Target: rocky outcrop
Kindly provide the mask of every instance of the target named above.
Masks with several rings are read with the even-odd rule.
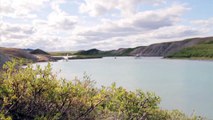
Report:
[[[141,47],[137,47],[132,50],[132,51],[128,54],[133,56],[141,53],[144,51],[144,48],[145,50],[147,46],[139,46]]]
[[[113,55],[123,56],[122,55],[124,56],[127,55],[127,56],[131,55],[129,53],[134,49],[132,48],[120,48],[117,50],[115,50],[110,53]]]

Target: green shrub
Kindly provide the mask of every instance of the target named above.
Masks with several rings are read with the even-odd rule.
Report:
[[[100,120],[106,119],[107,120],[115,119],[124,120],[191,120],[202,119],[195,116],[189,117],[182,113],[178,111],[171,111],[163,110],[159,108],[160,98],[153,93],[146,93],[140,90],[136,90],[135,92],[129,91],[121,87],[116,87],[115,83],[108,87],[103,87],[99,89],[94,87],[94,82],[89,79],[89,77],[85,76],[82,81],[75,79],[71,81],[68,81],[64,79],[59,79],[56,75],[51,73],[51,65],[49,64],[43,69],[39,66],[34,67],[30,64],[24,67],[19,66],[23,66],[22,62],[15,60],[8,62],[3,66],[3,70],[0,77],[0,119],[7,120],[13,119],[20,120],[29,120],[33,119],[38,120],[86,120],[84,119],[93,120],[93,119]]]
[[[201,44],[186,48],[183,49],[179,51],[168,56],[166,57],[173,58],[197,58],[195,57],[200,58],[207,58],[212,59],[213,57],[213,46],[212,41],[210,42],[208,42],[204,44]]]

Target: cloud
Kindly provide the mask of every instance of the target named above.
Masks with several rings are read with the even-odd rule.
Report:
[[[14,18],[33,18],[38,17],[33,12],[41,10],[42,7],[44,7],[45,3],[49,1],[47,0],[38,0],[34,1],[24,0],[1,0],[0,3],[0,15],[2,16],[6,16]]]
[[[123,14],[128,15],[136,12],[138,10],[135,8],[141,4],[146,4],[157,5],[166,1],[164,0],[106,0],[84,0],[84,1],[80,6],[79,8],[81,13],[87,13],[91,16],[96,16],[103,15],[114,10],[118,10]]]
[[[180,21],[181,17],[180,19],[181,15],[188,9],[183,5],[172,5],[174,6],[164,9],[155,10],[151,11],[139,12],[138,13],[134,15],[129,18],[123,19],[123,21],[122,21],[124,25],[129,25],[143,29],[147,30],[148,29],[157,29],[164,26],[170,26]],[[162,14],[163,13],[165,14]]]
[[[191,22],[192,24],[203,27],[206,29],[213,29],[212,26],[213,28],[213,17],[208,19],[202,20],[195,20]]]
[[[27,24],[14,24],[6,23],[7,22],[0,24],[1,30],[5,32],[10,32],[17,33],[20,32],[18,33],[29,34],[33,34],[35,31],[33,27]]]
[[[1,39],[3,40],[18,39],[27,38],[34,34],[35,33],[35,29],[32,26],[28,25],[13,24],[5,23],[1,23],[0,26],[1,30],[0,31],[1,35]]]
[[[53,12],[49,14],[48,17],[48,23],[50,26],[55,28],[56,29],[68,30],[73,29],[73,28],[77,23],[78,17],[74,16],[70,16],[70,15],[63,13]]]
[[[181,20],[181,18],[180,18],[182,13],[188,9],[182,5],[175,5],[173,6],[168,8],[150,11],[138,12],[137,14],[117,20],[113,21],[109,20],[104,20],[103,19],[102,24],[92,27],[94,28],[84,29],[78,30],[78,35],[84,36],[88,38],[99,40],[102,40],[114,37],[124,36],[141,34],[145,32],[158,29],[162,27],[171,26],[175,24]]]
[[[51,7],[53,11],[47,16],[48,21],[48,25],[54,28],[55,29],[68,30],[73,29],[76,24],[77,24],[78,18],[79,17],[70,15],[64,11],[60,8],[60,5],[66,3],[64,0],[56,0],[51,3]]]
[[[173,25],[175,26],[170,26],[161,28],[151,32],[147,34],[145,34],[151,38],[158,39],[168,39],[168,40],[181,38],[182,37],[187,37],[200,35],[204,33],[205,31],[200,30],[192,27],[180,25]]]
[[[204,33],[208,36],[213,36],[213,17],[209,17],[211,18],[206,19],[192,20],[190,23],[193,25],[191,26],[196,26],[196,28],[201,30],[206,32]]]

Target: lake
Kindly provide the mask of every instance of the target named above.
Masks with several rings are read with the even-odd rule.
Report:
[[[85,73],[91,77],[91,79],[96,81],[97,88],[102,85],[108,86],[115,82],[116,82],[117,86],[122,86],[129,90],[141,89],[145,91],[151,91],[156,93],[156,95],[160,96],[162,100],[161,105],[162,109],[178,109],[190,115],[194,112],[198,115],[206,116],[209,119],[213,119],[213,61],[186,60],[163,59],[158,57],[144,57],[140,59],[136,59],[133,57],[117,57],[115,60],[114,57],[104,57],[106,58],[97,59],[71,60],[67,62],[60,61],[58,62],[52,62],[53,67],[54,71],[59,72],[61,69],[60,76],[68,79],[72,79],[77,76],[81,79],[84,73]],[[38,63],[43,66],[47,63]]]

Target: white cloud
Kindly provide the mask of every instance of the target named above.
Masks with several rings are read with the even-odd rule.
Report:
[[[6,16],[14,18],[33,18],[38,17],[33,12],[41,10],[42,7],[44,7],[44,4],[49,1],[47,0],[1,0],[0,3],[0,15],[2,16]]]
[[[213,36],[213,17],[206,19],[201,20],[203,19],[198,20],[194,20],[191,22],[193,26],[194,26],[198,27],[196,28],[201,30],[206,32],[205,33],[204,35],[209,36]]]
[[[92,16],[96,16],[106,14],[104,13],[110,12],[114,10],[118,10],[123,14],[128,15],[136,12],[137,11],[137,7],[141,4],[148,4],[157,5],[166,1],[164,0],[85,0],[84,3],[81,4],[79,10],[80,8],[80,12],[85,13],[87,13]]]
[[[163,27],[159,29],[152,31],[147,34],[146,34],[149,38],[160,39],[165,39],[163,40],[167,39],[169,40],[173,39],[176,39],[184,37],[190,37],[200,35],[204,33],[205,31],[194,28],[188,26],[178,25],[173,25],[175,26],[171,26]]]
[[[48,17],[48,24],[53,27],[57,29],[67,30],[72,29],[74,29],[72,28],[76,25],[74,24],[77,24],[77,19],[79,19],[75,16],[72,16],[62,13],[53,12],[49,14]]]
[[[196,20],[192,21],[192,23],[200,26],[211,27],[213,26],[213,17],[205,20]]]
[[[1,23],[0,26],[1,30],[0,31],[1,35],[0,36],[1,36],[1,40],[5,40],[16,39],[28,38],[29,37],[35,33],[35,29],[31,26],[27,25],[11,24],[7,23]]]
[[[29,25],[25,25],[15,24],[10,24],[7,23],[3,24],[2,28],[5,32],[18,33],[29,34],[30,35],[34,33],[35,31],[33,27]]]
[[[68,30],[73,29],[73,27],[77,24],[78,18],[79,17],[70,15],[64,11],[60,8],[60,5],[66,3],[64,0],[56,0],[58,1],[54,1],[51,3],[51,7],[53,11],[47,16],[48,21],[48,25],[54,28],[55,29]]]
[[[193,23],[207,26],[212,26],[213,24],[213,17],[208,19],[202,20],[197,20],[193,21]]]
[[[184,5],[174,5],[174,6],[164,9],[163,9],[152,11],[138,12],[137,14],[114,21],[108,20],[103,20],[102,23],[92,28],[84,29],[81,28],[79,31],[77,28],[77,34],[83,36],[85,36],[89,38],[99,40],[103,40],[109,38],[123,36],[134,35],[141,34],[148,31],[153,30],[155,30],[159,28],[167,26],[171,26],[175,24],[181,20],[181,14],[188,9],[183,6]]]

